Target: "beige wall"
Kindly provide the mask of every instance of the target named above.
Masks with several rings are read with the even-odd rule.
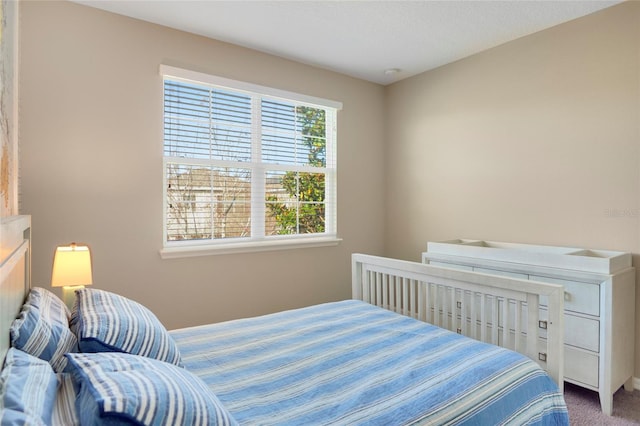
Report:
[[[350,252],[361,251],[382,254],[384,202],[382,188],[384,91],[381,86],[234,46],[66,2],[28,2],[22,2],[20,98],[21,213],[32,215],[34,233],[33,283],[40,286],[49,286],[54,246],[74,241],[89,243],[93,249],[95,286],[137,299],[154,311],[169,328],[242,317],[350,297]],[[339,113],[338,184],[338,230],[343,242],[335,247],[165,260],[158,256],[162,243],[162,81],[157,68],[162,63],[343,102],[344,109]]]
[[[388,114],[386,130],[387,192],[386,255],[417,260],[427,241],[460,238],[471,238],[631,251],[640,255],[640,2],[629,2],[512,42],[387,87],[386,109]],[[640,333],[636,343],[636,376],[640,378]],[[637,310],[640,314],[640,289],[637,293]],[[633,262],[638,267],[640,258],[636,257]]]

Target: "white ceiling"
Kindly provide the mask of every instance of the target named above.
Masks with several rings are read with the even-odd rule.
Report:
[[[622,0],[601,1],[597,0],[530,1],[526,0],[496,1],[363,1],[225,1],[203,0],[198,1],[176,0],[77,0],[78,3],[220,40],[382,84],[387,84],[437,67],[518,38],[594,12],[621,2]],[[393,68],[400,69],[397,73],[389,74],[384,71]]]

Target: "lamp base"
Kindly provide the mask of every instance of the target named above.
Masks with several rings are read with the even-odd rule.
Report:
[[[71,311],[75,302],[75,291],[86,287],[82,285],[76,286],[62,286],[62,300]]]

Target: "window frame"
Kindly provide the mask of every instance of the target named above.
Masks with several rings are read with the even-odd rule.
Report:
[[[337,245],[341,240],[337,235],[337,112],[342,109],[342,103],[334,101],[282,90],[170,66],[162,64],[159,69],[162,84],[163,150],[162,156],[163,216],[162,248],[160,254],[162,258],[172,258],[289,249]],[[168,241],[167,237],[168,229],[167,164],[173,162],[170,157],[165,156],[164,147],[164,117],[165,113],[164,100],[164,84],[167,79],[223,89],[251,95],[255,105],[255,96],[300,104],[313,107],[334,109],[335,113],[326,123],[327,140],[331,139],[326,148],[327,165],[324,170],[326,182],[325,197],[325,207],[326,227],[324,233],[251,236],[247,238],[240,238]],[[253,160],[243,165],[253,170],[268,168],[268,164],[261,161],[257,162]],[[252,208],[259,203],[252,192]],[[261,179],[252,179],[252,186],[256,185]],[[252,122],[252,128],[256,128],[255,113]],[[264,189],[258,193],[265,194]],[[252,212],[252,219],[256,217]],[[264,219],[261,227],[264,228]],[[261,120],[256,124],[260,126]]]

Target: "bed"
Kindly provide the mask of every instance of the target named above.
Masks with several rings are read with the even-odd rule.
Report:
[[[68,325],[77,338],[75,352],[58,357],[60,372],[50,372],[52,360],[25,360],[21,350],[10,348],[6,333],[15,317],[23,318],[26,305],[59,306],[46,289],[29,289],[29,219],[24,217],[12,221],[13,249],[3,251],[1,288],[3,340],[0,348],[7,361],[0,377],[0,389],[10,387],[8,377],[16,369],[27,375],[39,368],[49,384],[28,390],[42,394],[43,408],[44,424],[101,424],[97,421],[139,424],[341,425],[474,424],[569,424],[561,389],[562,381],[561,357],[562,337],[562,287],[530,284],[523,290],[518,280],[447,270],[417,263],[362,255],[353,255],[353,299],[209,325],[166,331],[152,313],[136,302],[95,288],[77,292],[77,306]]]

